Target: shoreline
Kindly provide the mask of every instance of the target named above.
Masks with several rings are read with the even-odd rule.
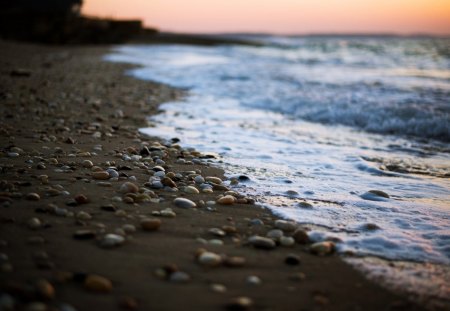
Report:
[[[42,302],[62,310],[61,303],[67,303],[79,310],[89,310],[95,307],[107,310],[126,309],[153,310],[175,310],[183,308],[199,310],[221,310],[226,307],[247,308],[244,304],[230,306],[235,297],[249,297],[255,310],[384,310],[422,310],[418,306],[366,279],[336,255],[318,256],[310,254],[310,245],[297,243],[291,247],[278,246],[272,250],[259,250],[247,244],[251,235],[264,235],[273,228],[277,218],[267,210],[250,204],[214,205],[203,207],[201,202],[216,201],[226,190],[223,186],[217,185],[212,193],[186,194],[181,189],[188,184],[199,189],[186,173],[175,179],[179,192],[148,188],[149,172],[156,165],[167,167],[166,172],[180,173],[194,171],[194,175],[224,178],[222,169],[196,164],[182,164],[181,157],[190,162],[199,155],[176,146],[167,146],[156,138],[144,136],[137,131],[146,124],[146,116],[157,113],[159,104],[181,96],[184,92],[161,84],[138,80],[123,73],[136,66],[101,61],[101,57],[112,47],[51,47],[1,42],[2,155],[2,199],[0,235],[2,256],[1,260],[0,287],[21,307]],[[85,167],[86,159],[102,171],[112,166],[118,167],[119,180],[93,180],[93,168]],[[146,144],[154,155],[162,155],[163,164],[124,160],[138,154]],[[120,193],[121,186],[128,181],[149,190],[144,198]],[[194,257],[205,249],[221,257],[217,266],[204,266]],[[100,247],[108,233],[124,236],[125,240],[110,249]],[[157,231],[147,232],[140,227],[142,218],[161,219],[161,224]],[[185,197],[195,202],[199,207],[184,209],[172,204],[175,197]],[[103,281],[94,289],[86,282],[93,275],[103,276],[113,284]],[[156,212],[170,208],[177,214],[174,218],[155,216]],[[261,282],[249,281],[245,280],[250,276],[257,276]],[[99,286],[109,293],[98,293]],[[211,228],[221,228],[225,236],[215,230]],[[256,225],[255,217],[265,224]],[[284,263],[289,256],[293,265]],[[285,236],[292,236],[293,232],[285,232]],[[78,231],[77,239],[72,237]]]

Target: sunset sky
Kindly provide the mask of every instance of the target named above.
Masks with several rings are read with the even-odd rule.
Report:
[[[282,34],[362,32],[377,33],[391,32],[403,34],[419,33],[450,34],[450,0],[372,0],[368,1],[360,0],[84,0],[83,13],[102,17],[142,19],[146,26],[153,26],[166,31],[209,33],[214,32],[266,32]]]

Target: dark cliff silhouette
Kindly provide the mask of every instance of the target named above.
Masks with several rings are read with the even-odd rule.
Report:
[[[85,17],[81,16],[82,0],[0,0],[0,37],[4,39],[8,39],[29,41],[58,44],[79,43],[119,43],[124,42],[135,36],[145,34],[151,34],[157,31],[153,29],[144,29],[140,20],[121,20],[101,19]]]
[[[84,0],[0,0],[0,39],[26,41],[50,44],[113,44],[126,42],[150,44],[154,43],[163,44],[168,43],[204,45],[236,44],[259,45],[256,43],[224,36],[198,35],[191,35],[175,33],[161,33],[153,28],[144,28],[141,20],[116,20],[82,16],[80,11]]]

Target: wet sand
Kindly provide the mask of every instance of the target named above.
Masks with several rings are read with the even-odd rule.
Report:
[[[179,145],[140,135],[138,128],[146,125],[146,116],[157,113],[159,103],[184,95],[182,91],[159,84],[140,81],[123,74],[131,65],[103,62],[100,57],[109,51],[109,47],[47,47],[1,42],[0,47],[1,171],[0,192],[0,287],[3,293],[0,304],[6,311],[8,305],[15,304],[17,310],[70,310],[68,304],[78,310],[183,310],[367,310],[421,310],[397,293],[390,292],[371,282],[332,253],[320,256],[310,252],[313,246],[301,240],[301,233],[308,228],[298,228],[296,244],[289,246],[278,245],[273,249],[259,249],[249,243],[249,237],[256,235],[264,236],[275,227],[276,216],[252,204],[252,199],[229,193],[235,202],[231,205],[211,204],[227,191],[224,185],[211,184],[213,193],[188,194],[183,191],[185,185],[200,189],[193,179],[197,175],[224,178],[222,170],[198,162],[206,162],[199,153],[182,149]],[[162,166],[173,182],[163,181],[173,190],[159,189],[147,182],[160,169],[154,166]],[[196,202],[197,208],[183,208],[175,206],[173,199],[183,197]],[[115,167],[119,177],[106,180],[98,179],[108,167]],[[154,215],[169,207],[177,214],[173,218]],[[138,193],[130,184],[126,192],[120,186],[129,181],[139,187]],[[101,247],[101,243],[117,243],[114,247]],[[147,230],[141,227],[142,218],[147,219]],[[284,236],[294,236],[294,231],[285,230]],[[115,234],[108,242],[104,239],[107,233]],[[235,297],[248,297],[237,303],[233,303]]]

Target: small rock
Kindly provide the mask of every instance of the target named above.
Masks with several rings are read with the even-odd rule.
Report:
[[[92,161],[88,160],[84,160],[82,163],[82,166],[85,168],[92,168],[93,166],[93,165]]]
[[[95,171],[97,172],[93,172],[92,175],[93,179],[100,180],[108,180],[110,177],[109,173],[105,171]]]
[[[89,202],[89,200],[86,196],[82,194],[77,194],[79,195],[75,196],[74,200],[79,204],[85,204]]]
[[[125,242],[125,238],[123,236],[116,234],[106,234],[100,241],[99,243],[100,247],[107,248],[111,248],[116,247],[121,245]]]
[[[161,183],[165,186],[172,188],[176,188],[177,186],[175,182],[170,178],[169,177],[165,177],[161,179]]]
[[[246,259],[243,257],[235,256],[231,256],[233,257],[226,257],[224,264],[229,267],[241,267],[245,265],[246,263]]]
[[[175,205],[176,206],[180,208],[192,208],[196,207],[196,204],[192,201],[188,199],[184,198],[175,198],[173,202]]]
[[[146,231],[154,231],[158,230],[161,225],[161,220],[157,218],[144,218],[146,219],[142,219],[140,224],[142,229]]]
[[[211,284],[211,286],[210,287],[213,292],[220,293],[225,293],[227,290],[226,286],[225,286],[221,284]]]
[[[284,236],[279,239],[280,245],[287,247],[292,247],[295,243],[295,241],[293,237],[288,237]]]
[[[253,305],[253,300],[247,297],[236,297],[238,298],[234,298],[226,305],[226,309],[230,311],[240,311],[249,310]]]
[[[133,183],[131,182],[125,182],[125,183],[121,185],[119,190],[120,192],[125,194],[126,193],[137,193],[139,191],[139,187]]]
[[[92,239],[96,237],[96,233],[94,231],[90,230],[78,230],[73,234],[73,238],[79,240],[85,240]]]
[[[29,219],[27,223],[28,228],[33,229],[31,230],[36,230],[40,228],[41,228],[42,224],[40,220],[39,219],[34,217],[34,218]]]
[[[85,280],[84,283],[85,288],[89,290],[89,291],[101,293],[106,293],[110,292],[113,288],[112,282],[106,278],[98,275],[88,275]]]
[[[215,184],[219,185],[222,184],[222,180],[220,178],[211,176],[209,176],[205,178],[205,181]]]
[[[121,308],[125,310],[137,310],[139,306],[138,302],[135,298],[131,297],[122,297],[119,302],[120,309]]]
[[[259,236],[253,236],[248,239],[250,244],[257,248],[264,249],[272,249],[276,247],[276,245],[275,241],[269,238],[267,238]]]
[[[251,285],[260,285],[262,283],[261,279],[257,276],[251,275],[253,276],[248,276],[246,280],[247,283]]]
[[[215,202],[222,205],[231,205],[235,203],[236,199],[236,198],[230,195],[227,195],[220,198]]]
[[[46,280],[45,279],[41,279],[35,284],[36,291],[39,297],[46,300],[50,300],[54,298],[55,296],[55,290],[52,284]]]
[[[89,213],[82,211],[81,211],[76,214],[76,218],[80,220],[88,220],[92,219],[92,217]]]
[[[187,186],[184,188],[184,192],[186,193],[193,194],[199,194],[199,190],[196,188],[192,186]]]
[[[312,253],[320,256],[332,254],[335,250],[335,245],[333,242],[327,241],[322,241],[324,242],[319,242],[315,243],[310,246],[310,249]]]
[[[197,184],[201,184],[205,183],[205,179],[200,175],[198,175],[194,178],[194,182]]]
[[[284,262],[288,265],[299,265],[300,263],[300,257],[294,254],[288,254]]]
[[[176,283],[185,283],[189,282],[191,278],[187,273],[181,271],[178,271],[171,273],[169,277],[169,281]]]
[[[295,222],[283,220],[276,220],[274,226],[275,224],[275,227],[286,232],[291,232],[296,230],[297,226],[297,225]]]
[[[213,267],[221,265],[222,261],[222,260],[221,256],[211,252],[206,252],[208,251],[204,252],[198,257],[198,261],[201,265],[211,267]]]
[[[284,235],[283,231],[278,229],[275,229],[268,231],[266,235],[267,237],[277,241]]]
[[[301,229],[297,229],[292,236],[297,243],[300,244],[306,244],[310,243],[310,240],[308,234],[305,230]]]
[[[387,201],[390,197],[388,194],[382,191],[378,190],[371,190],[361,195],[361,198],[372,201]]]
[[[218,228],[212,228],[208,230],[209,233],[219,237],[223,237],[227,234],[224,231]]]
[[[39,194],[35,193],[28,193],[26,196],[26,198],[27,200],[36,201],[40,200],[40,198]]]
[[[170,218],[174,218],[176,217],[176,213],[171,209],[170,208],[166,208],[166,209],[160,211],[160,216]]]

